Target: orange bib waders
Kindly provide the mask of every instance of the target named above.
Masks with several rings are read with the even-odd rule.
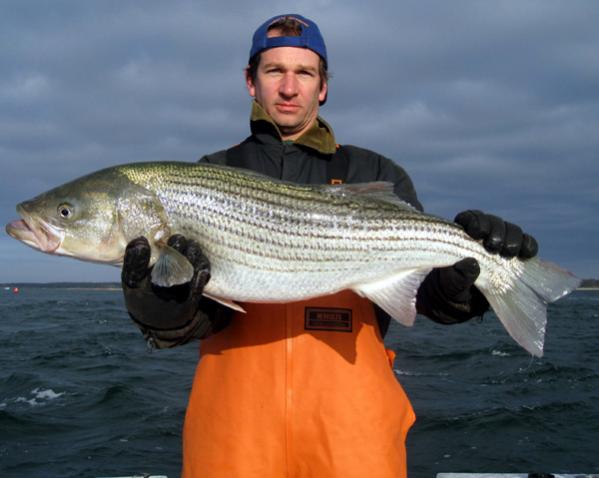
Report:
[[[349,291],[344,291],[336,295],[288,304],[242,304],[248,314],[236,314],[228,328],[201,342],[201,357],[196,372],[185,420],[183,439],[183,478],[406,478],[405,437],[415,418],[410,402],[394,375],[378,329],[372,304]]]

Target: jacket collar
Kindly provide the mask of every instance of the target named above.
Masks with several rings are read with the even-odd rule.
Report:
[[[336,144],[334,134],[330,125],[319,116],[312,126],[297,139],[292,143],[312,149],[323,154],[333,154],[336,150]],[[273,137],[280,142],[282,141],[280,130],[273,120],[259,104],[254,100],[252,104],[250,123],[251,130],[253,134],[259,137],[266,135]]]

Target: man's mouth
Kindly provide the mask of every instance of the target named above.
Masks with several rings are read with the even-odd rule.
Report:
[[[284,112],[295,112],[299,110],[300,106],[296,104],[292,103],[277,103],[276,106],[279,111]]]

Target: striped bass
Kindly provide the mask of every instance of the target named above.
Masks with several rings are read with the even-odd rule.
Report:
[[[150,162],[116,166],[93,173],[53,189],[17,206],[21,219],[6,225],[9,235],[40,251],[121,266],[127,243],[138,236],[146,236],[151,246],[152,281],[163,287],[189,281],[194,270],[186,258],[165,243],[169,236],[178,233],[198,241],[211,264],[211,278],[204,291],[206,295],[235,308],[240,308],[235,302],[291,302],[350,289],[371,300],[404,325],[411,325],[415,318],[416,292],[423,278],[434,268],[449,266],[466,257],[472,257],[479,261],[481,272],[475,284],[484,295],[510,335],[532,355],[542,356],[548,304],[567,294],[579,285],[579,280],[570,273],[537,258],[527,260],[507,259],[488,253],[479,242],[471,238],[455,223],[418,211],[394,196],[390,183],[334,185],[303,185],[279,181],[245,170],[207,164],[168,162]]]

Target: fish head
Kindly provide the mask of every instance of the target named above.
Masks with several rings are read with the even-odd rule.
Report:
[[[10,236],[37,250],[50,254],[74,257],[81,260],[121,265],[127,243],[137,236],[151,234],[150,240],[159,235],[156,231],[162,228],[164,222],[162,217],[151,216],[156,208],[152,206],[154,198],[149,198],[146,190],[131,183],[117,174],[108,170],[78,179],[41,194],[33,199],[18,204],[16,209],[21,218],[8,224],[5,229]]]

